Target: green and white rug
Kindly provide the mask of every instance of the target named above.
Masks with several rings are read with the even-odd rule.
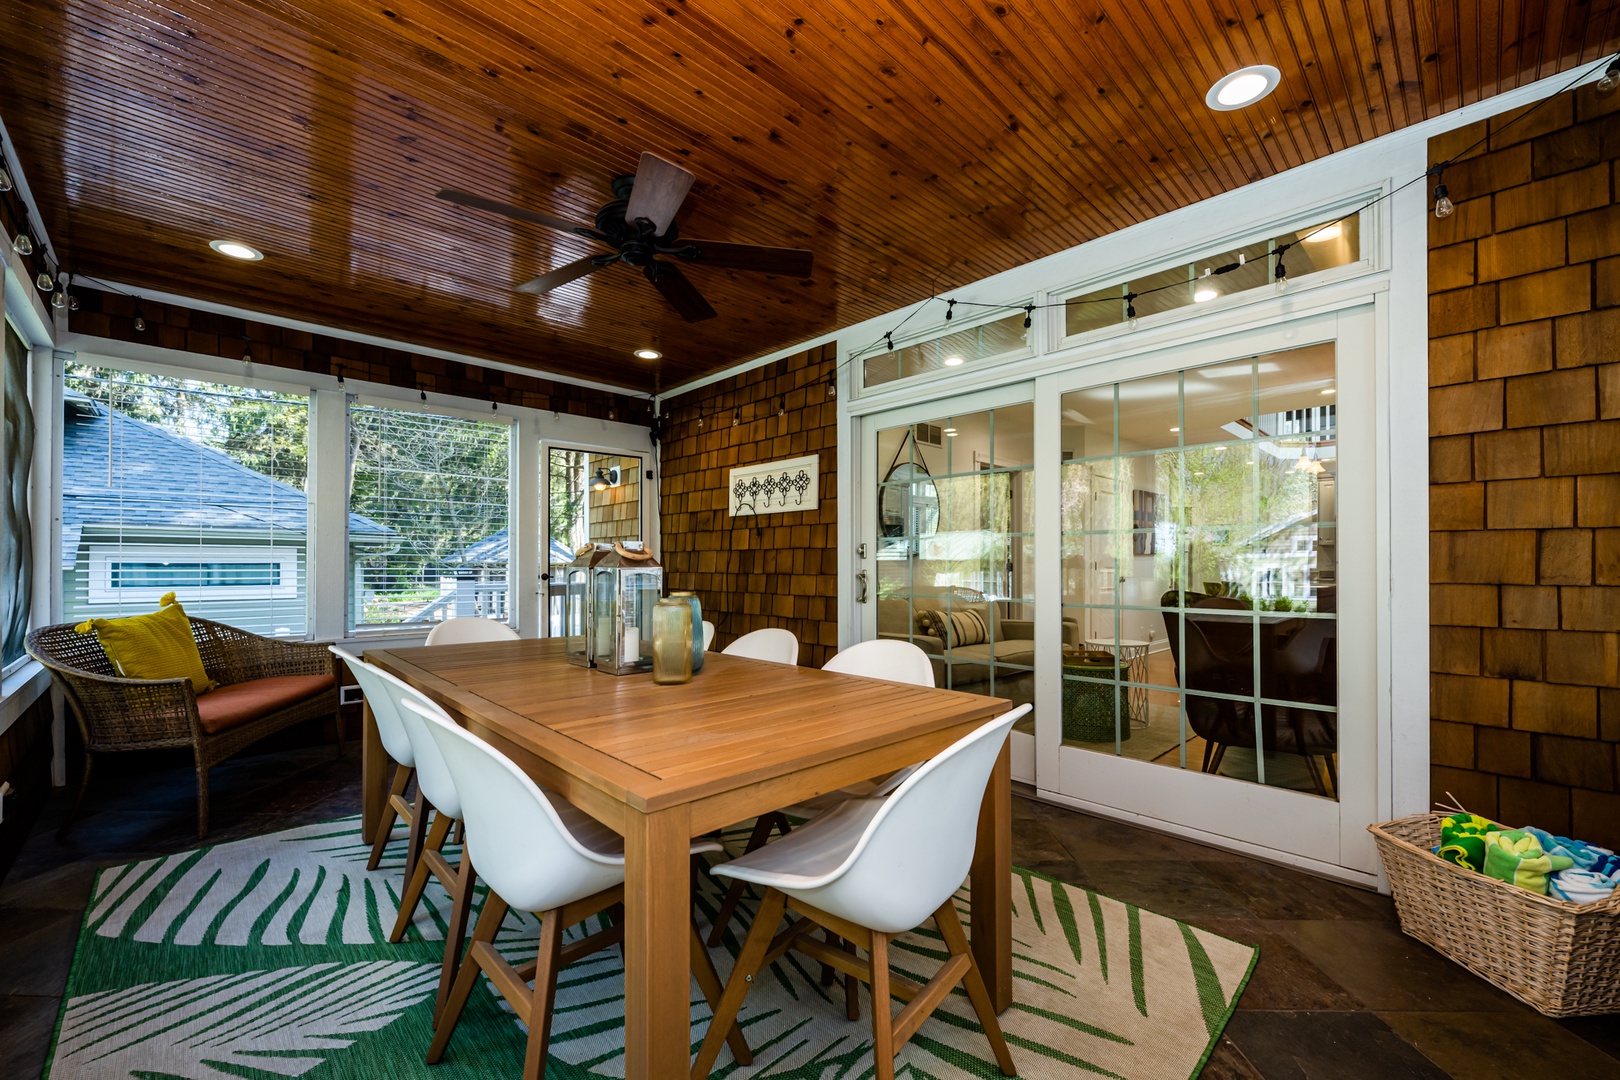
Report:
[[[385,942],[398,907],[403,843],[390,845],[393,861],[368,874],[355,817],[110,868],[99,875],[84,919],[46,1076],[51,1080],[272,1080],[279,1077],[337,1080],[516,1077],[521,1071],[524,1029],[490,987],[474,996],[441,1065],[423,1064],[449,900],[435,885],[406,942]],[[1015,1004],[1000,1018],[1021,1076],[1184,1080],[1197,1074],[1229,1018],[1257,957],[1257,949],[1021,869],[1013,880]],[[868,1020],[846,1022],[841,999],[821,987],[818,966],[790,953],[750,993],[741,1020],[757,1061],[739,1070],[724,1050],[714,1077],[832,1080],[872,1076]],[[564,970],[558,988],[548,1078],[622,1077],[622,970],[619,949],[607,949]],[[898,1075],[915,1080],[999,1076],[964,994],[958,989],[900,1055]],[[895,943],[895,971],[925,982],[945,953],[936,934],[916,932]],[[512,914],[497,943],[514,961],[533,958],[538,920]],[[748,924],[740,917],[714,958],[724,980]],[[707,1026],[709,1010],[692,984],[693,1050]],[[699,921],[706,924],[718,898],[712,888],[699,896]],[[970,901],[965,889],[957,899],[966,924]]]

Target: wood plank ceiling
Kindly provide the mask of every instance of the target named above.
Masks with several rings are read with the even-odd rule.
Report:
[[[1615,47],[1616,4],[1594,0],[1385,0],[1339,4],[1326,0],[593,0],[311,0],[7,0],[0,8],[0,108],[66,269],[102,278],[653,391],[892,309],[930,291],[969,282],[1593,59]],[[433,196],[447,186],[586,223],[645,149],[682,163],[698,177],[679,222],[684,236],[812,249],[815,275],[803,282],[697,266],[687,271],[720,316],[686,325],[634,270],[615,265],[539,300],[511,286],[599,248],[584,240],[442,202]],[[1282,69],[1280,90],[1258,105],[1228,114],[1206,109],[1203,94],[1222,73],[1262,61]],[[262,263],[234,264],[207,249],[213,238],[243,238],[267,253]],[[656,365],[629,356],[648,344],[666,353]]]

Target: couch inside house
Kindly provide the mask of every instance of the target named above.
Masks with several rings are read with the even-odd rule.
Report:
[[[877,626],[879,637],[911,641],[928,653],[933,663],[936,686],[987,693],[993,664],[1010,666],[996,671],[995,694],[1021,702],[1031,700],[1030,672],[1016,669],[1034,667],[1034,624],[1032,620],[1004,618],[1000,604],[986,599],[965,599],[955,595],[880,598],[877,602]],[[986,630],[985,640],[959,644],[938,635],[935,613],[977,612]],[[1083,640],[1078,619],[1063,619],[1063,645],[1078,648]]]

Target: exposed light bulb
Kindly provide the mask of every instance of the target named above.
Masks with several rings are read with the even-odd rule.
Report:
[[[12,244],[14,251],[21,255],[26,256],[32,254],[34,250],[34,246],[32,241],[26,231],[20,231],[16,236]]]
[[[75,311],[79,310],[80,304],[77,296],[68,293],[67,300],[68,306],[70,311]]]
[[[1134,304],[1135,294],[1131,294],[1126,299],[1126,322],[1129,329],[1133,330],[1137,329],[1139,322],[1138,316]]]
[[[1220,293],[1212,286],[1207,285],[1197,288],[1194,294],[1194,301],[1198,303],[1206,302],[1215,299]]]
[[[740,425],[740,407],[734,411],[731,427],[736,427]]]
[[[55,282],[51,275],[47,272],[41,271],[36,279],[36,285],[40,292],[51,292],[54,288]]]
[[[1447,187],[1444,183],[1438,183],[1434,190],[1434,214],[1437,219],[1441,219],[1451,216],[1455,209],[1453,202],[1449,199]]]
[[[700,431],[704,428],[704,418],[700,415],[697,420],[697,427]]]
[[[1620,58],[1616,58],[1609,63],[1604,74],[1595,84],[1598,92],[1605,95],[1613,92],[1620,83]],[[0,190],[7,190],[3,186]]]
[[[1286,293],[1289,288],[1289,280],[1285,274],[1279,274],[1275,279],[1274,283],[1275,291],[1279,294]]]
[[[14,186],[12,178],[6,169],[0,167],[0,193],[10,192]]]
[[[965,362],[963,357],[954,355],[945,358],[943,361],[943,366],[948,367],[953,367],[960,366]]]
[[[53,294],[51,302],[53,308],[59,309],[65,309],[69,303],[65,292],[58,291]]]

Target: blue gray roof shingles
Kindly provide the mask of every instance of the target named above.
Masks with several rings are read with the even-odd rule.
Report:
[[[303,491],[251,469],[223,453],[117,411],[77,394],[68,394],[63,437],[62,566],[73,567],[85,528],[172,529],[179,532],[280,532],[301,537],[307,530],[307,500]],[[349,514],[350,535],[379,542],[393,535],[393,530],[359,514]]]

